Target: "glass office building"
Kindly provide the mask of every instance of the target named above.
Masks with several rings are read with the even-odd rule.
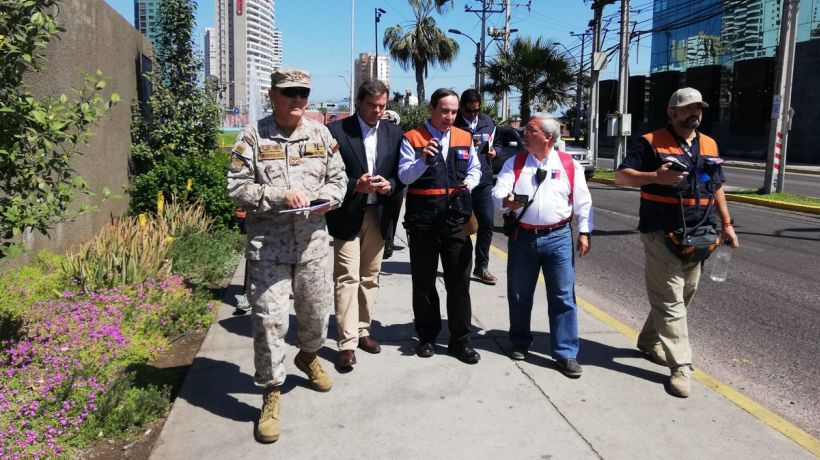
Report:
[[[731,66],[735,61],[765,57],[774,57],[779,39],[782,0],[662,0],[654,2],[651,63],[650,68],[651,73],[676,70],[683,71],[689,68],[716,64]],[[801,0],[798,18],[797,42],[820,38],[820,0]]]

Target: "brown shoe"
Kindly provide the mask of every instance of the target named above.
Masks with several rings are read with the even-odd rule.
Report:
[[[337,368],[352,368],[352,365],[356,364],[355,350],[341,350],[337,358],[336,365]]]
[[[369,353],[374,354],[380,353],[381,349],[380,345],[376,340],[369,336],[359,337],[358,346],[359,348]]]
[[[477,279],[486,284],[493,285],[497,284],[497,277],[490,272],[487,268],[478,268],[472,273]]]

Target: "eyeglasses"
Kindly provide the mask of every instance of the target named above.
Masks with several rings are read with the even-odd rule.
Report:
[[[472,114],[474,115],[479,113],[480,112],[480,108],[472,109],[463,108],[464,112],[468,114]]]
[[[280,89],[280,94],[286,97],[291,98],[296,98],[297,96],[306,100],[309,96],[311,91],[309,88],[295,87],[284,88]]]

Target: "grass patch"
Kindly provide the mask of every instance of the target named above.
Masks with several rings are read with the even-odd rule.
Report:
[[[745,196],[755,198],[759,198],[774,201],[781,203],[812,206],[820,207],[820,198],[793,194],[782,192],[770,194],[763,194],[758,190],[749,189],[747,190],[743,190],[727,192],[727,194],[739,196]]]
[[[614,180],[614,171],[610,169],[600,169],[596,168],[593,178],[601,179]]]
[[[236,138],[239,133],[231,132],[222,132],[219,136],[220,142],[220,146],[223,147],[228,146],[232,146],[236,142]]]

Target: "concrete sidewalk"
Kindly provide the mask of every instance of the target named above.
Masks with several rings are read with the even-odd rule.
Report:
[[[469,366],[446,354],[447,328],[445,321],[435,357],[426,359],[416,357],[407,248],[385,261],[372,335],[382,343],[382,352],[374,356],[358,350],[354,371],[342,375],[332,366],[336,356],[334,317],[326,346],[319,352],[324,367],[334,379],[334,388],[326,394],[311,390],[304,375],[292,365],[296,328],[293,313],[287,339],[290,349],[286,363],[289,375],[283,388],[280,441],[265,446],[254,441],[253,432],[263,398],[252,382],[253,362],[250,315],[232,316],[233,308],[224,303],[194,362],[150,458],[157,459],[205,458],[210,459],[270,458],[295,459],[435,459],[657,458],[794,459],[814,457],[811,453],[712,390],[693,380],[693,395],[687,399],[672,398],[664,389],[669,371],[642,358],[632,340],[580,310],[581,349],[579,359],[585,371],[581,379],[571,380],[559,373],[550,356],[544,283],[539,283],[533,317],[536,340],[528,361],[518,362],[508,359],[505,259],[493,255],[490,270],[500,278],[497,287],[472,282],[474,345],[482,355],[480,364]],[[231,294],[239,291],[243,276],[241,268],[235,276]],[[445,298],[443,283],[439,278],[439,293]]]

